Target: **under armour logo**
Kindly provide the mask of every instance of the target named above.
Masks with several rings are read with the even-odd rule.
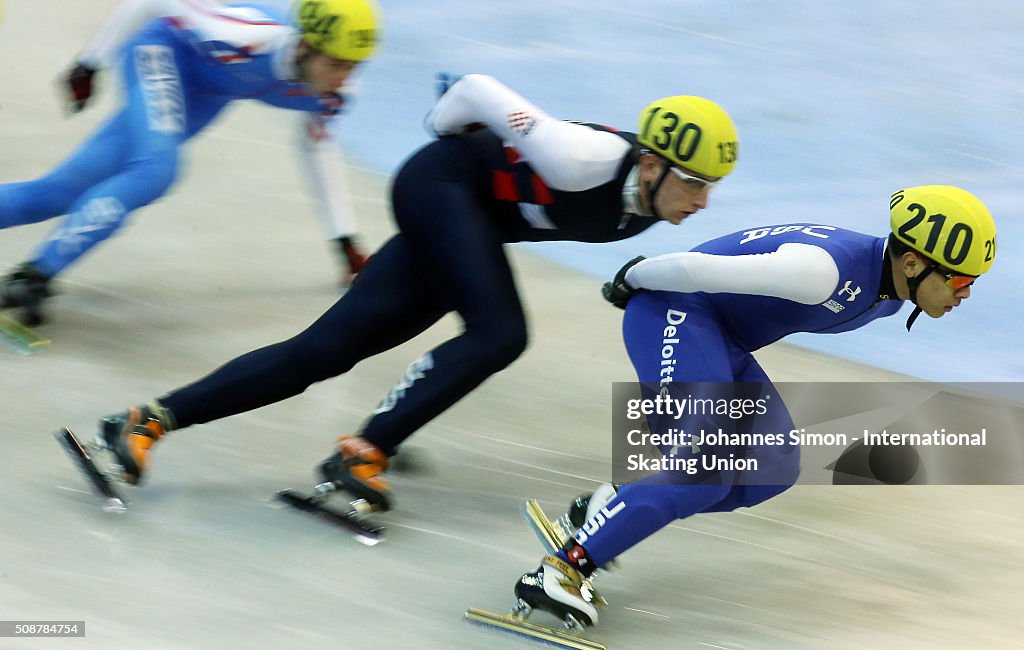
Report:
[[[845,293],[848,293],[850,297],[846,298],[847,302],[853,302],[862,290],[859,286],[851,289],[852,280],[847,280],[844,285],[843,288],[838,291],[839,296]]]

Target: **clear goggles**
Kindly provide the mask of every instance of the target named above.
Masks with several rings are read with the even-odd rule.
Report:
[[[673,165],[672,164],[669,168],[672,173],[684,182],[690,188],[698,192],[705,191],[709,191],[715,187],[722,179],[711,181],[692,175]]]

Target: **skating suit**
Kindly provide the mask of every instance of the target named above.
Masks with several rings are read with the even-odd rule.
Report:
[[[162,18],[147,23],[124,48],[121,66],[124,90],[124,107],[72,155],[50,173],[36,180],[0,186],[0,229],[68,215],[33,254],[32,260],[43,274],[54,276],[121,226],[133,211],[154,201],[167,192],[178,175],[182,164],[181,146],[208,125],[234,99],[254,99],[280,107],[329,116],[339,111],[343,100],[337,94],[314,95],[306,84],[292,81],[297,32],[275,10],[243,5],[212,9],[200,3],[182,2],[182,15]]]
[[[241,356],[200,381],[161,398],[183,426],[203,422],[256,408],[300,393],[311,384],[348,371],[359,361],[412,339],[449,312],[457,311],[465,327],[463,332],[416,359],[360,429],[364,437],[391,454],[404,439],[518,357],[527,345],[527,322],[503,244],[523,240],[570,240],[604,242],[628,238],[655,224],[657,219],[630,213],[627,207],[630,183],[639,155],[634,136],[592,126],[574,130],[584,144],[592,136],[621,143],[618,157],[599,164],[586,163],[585,189],[569,191],[551,188],[518,153],[488,130],[436,140],[415,153],[399,170],[392,189],[394,216],[400,232],[377,251],[346,295],[309,328],[290,340]]]
[[[874,320],[895,314],[903,304],[900,300],[879,299],[886,240],[830,226],[804,223],[752,229],[728,235],[697,246],[694,251],[720,256],[738,256],[771,253],[788,243],[818,247],[830,256],[838,277],[831,294],[822,302],[807,304],[771,296],[728,293],[642,291],[629,302],[622,325],[626,347],[647,398],[664,389],[675,397],[768,399],[763,413],[735,421],[730,417],[692,415],[671,422],[651,418],[651,431],[672,427],[737,434],[747,432],[786,434],[795,427],[781,399],[751,353],[794,332],[837,333],[857,329]],[[592,523],[580,534],[593,561],[600,566],[673,520],[701,512],[721,512],[754,505],[780,493],[794,483],[799,473],[799,447],[790,443],[749,447],[724,444],[674,450],[680,457],[710,455],[726,459],[729,454],[758,460],[757,471],[664,471],[623,486],[614,500],[605,508],[614,515]],[[725,382],[701,385],[673,384],[669,382]],[[732,384],[735,393],[725,396]]]

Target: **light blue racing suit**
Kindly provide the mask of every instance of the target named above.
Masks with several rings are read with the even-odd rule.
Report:
[[[146,24],[123,49],[122,66],[125,95],[123,108],[56,169],[37,180],[0,185],[0,229],[37,222],[63,215],[68,215],[33,254],[31,261],[43,275],[53,277],[120,228],[131,212],[163,196],[175,181],[181,166],[180,146],[202,130],[234,99],[256,99],[279,107],[322,115],[325,120],[340,110],[343,98],[337,94],[317,95],[306,84],[296,81],[294,55],[300,34],[275,10],[252,5],[210,6],[184,1],[182,15],[156,19]]]

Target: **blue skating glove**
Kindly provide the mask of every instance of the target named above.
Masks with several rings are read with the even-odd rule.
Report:
[[[445,94],[451,86],[455,84],[463,76],[447,72],[439,72],[435,74],[436,83],[437,97],[439,98]]]
[[[433,119],[438,106],[446,101],[444,97],[452,87],[465,76],[444,72],[440,72],[435,75],[438,101],[424,119],[424,125],[427,131],[437,137],[466,134],[486,127],[482,124],[475,122],[467,123],[456,128],[440,130],[435,128]]]

